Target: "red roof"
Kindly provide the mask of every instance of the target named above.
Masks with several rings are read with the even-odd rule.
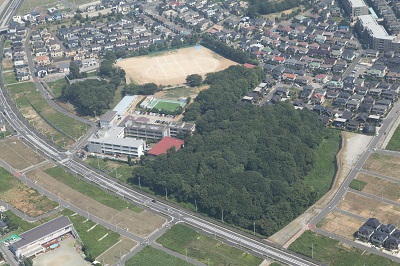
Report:
[[[176,150],[178,150],[184,145],[184,141],[180,139],[169,137],[164,137],[161,141],[156,144],[148,153],[149,155],[153,155],[157,156],[161,154],[166,154],[168,149],[172,148],[170,147],[175,147]]]
[[[251,69],[255,67],[256,66],[248,63],[243,64],[244,67]]]

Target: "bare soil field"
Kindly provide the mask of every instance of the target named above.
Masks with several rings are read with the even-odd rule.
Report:
[[[12,70],[13,70],[14,64],[12,60],[13,59],[3,59],[2,62],[2,67],[3,71]],[[1,0],[0,3],[1,5]]]
[[[389,204],[383,203],[380,201],[368,198],[354,193],[348,192],[345,196],[344,200],[339,203],[338,208],[352,213],[360,216],[366,218],[374,217],[378,219],[383,223],[390,223],[395,224],[400,217],[400,208],[394,206]]]
[[[22,170],[30,166],[38,164],[46,160],[42,156],[37,153],[18,139],[13,137],[0,141],[0,158],[9,164],[15,169]]]
[[[154,94],[155,99],[156,98],[165,99],[172,99],[177,100],[175,99],[186,97],[190,97],[193,99],[201,92],[199,91],[205,90],[209,88],[209,85],[205,85],[200,87],[196,87],[180,86],[172,88],[165,88],[161,91]]]
[[[35,266],[71,266],[80,265],[82,266],[87,265],[91,265],[90,262],[84,260],[78,252],[74,246],[78,242],[72,237],[64,240],[59,243],[60,245],[59,247],[47,253],[41,254],[33,260]]]
[[[145,237],[158,228],[160,228],[165,221],[166,220],[162,217],[151,213],[147,211],[143,211],[139,213],[126,209],[121,212],[102,204],[83,194],[76,191],[53,178],[42,170],[53,166],[54,165],[48,164],[48,165],[38,168],[26,173],[27,177],[32,180],[35,180],[39,183],[43,184],[43,188],[47,190],[73,205],[83,210],[86,210],[90,213],[112,224],[116,224],[120,228],[125,228],[134,234]]]
[[[365,169],[378,173],[395,178],[400,179],[400,157],[396,156],[385,155],[376,153],[372,153],[363,167]]]
[[[31,217],[35,217],[43,214],[53,210],[53,209],[59,205],[55,202],[42,195],[37,191],[26,186],[22,183],[18,179],[13,180],[13,184],[12,188],[0,194],[0,199],[5,201],[12,205],[17,209],[23,212],[27,215]]]
[[[317,225],[319,228],[332,233],[346,238],[352,240],[354,239],[353,235],[359,228],[364,222],[364,221],[351,217],[341,213],[332,211]]]
[[[369,175],[361,173],[362,174],[358,174],[357,179],[363,181],[367,182],[367,184],[362,190],[363,192],[368,193],[373,195],[382,196],[387,199],[394,201],[400,202],[400,185],[396,183],[383,179]]]
[[[120,240],[113,246],[98,257],[95,259],[100,262],[104,265],[115,265],[120,259],[120,257],[124,255],[129,253],[131,249],[133,249],[137,244],[138,243],[134,241],[123,236],[120,236]]]
[[[139,84],[150,83],[151,82],[162,85],[173,85],[185,83],[186,77],[191,74],[199,74],[203,76],[208,73],[222,70],[232,65],[236,65],[236,63],[219,55],[204,47],[200,46],[190,47],[147,56],[129,58],[118,61],[116,64],[126,71],[127,81],[134,81]]]

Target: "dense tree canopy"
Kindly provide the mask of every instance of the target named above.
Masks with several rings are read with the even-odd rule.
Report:
[[[104,80],[91,79],[80,82],[77,82],[73,84],[64,86],[62,90],[62,98],[74,104],[80,114],[85,115],[93,115],[95,114],[100,115],[103,110],[109,108],[109,104],[113,101],[114,96],[116,87],[112,84]]]
[[[208,34],[202,34],[201,44],[219,54],[238,63],[242,64],[247,63],[258,64],[257,60],[250,57],[249,53],[234,48]]]
[[[75,61],[71,61],[69,66],[70,72],[68,76],[69,79],[71,80],[76,79],[85,78],[87,77],[87,73],[85,72],[80,73],[80,71],[79,67],[76,63]]]
[[[160,91],[161,88],[156,84],[154,83],[147,83],[142,85],[131,83],[129,85],[125,85],[123,89],[122,88],[122,93],[124,96],[127,95],[152,95],[159,91]]]
[[[189,86],[193,87],[198,86],[202,83],[202,76],[198,74],[191,74],[186,77],[186,82],[187,82]]]
[[[143,184],[162,195],[167,187],[169,197],[174,197],[180,201],[192,203],[196,200],[199,210],[213,217],[220,219],[223,211],[225,221],[244,228],[252,229],[255,221],[257,232],[269,236],[288,223],[314,202],[317,196],[313,189],[306,185],[304,181],[305,176],[313,167],[316,156],[315,149],[321,141],[325,130],[315,114],[307,110],[298,111],[288,104],[282,103],[272,107],[260,107],[248,104],[241,104],[240,99],[257,85],[262,80],[263,74],[259,68],[247,69],[241,66],[233,66],[223,71],[209,74],[205,81],[211,85],[209,89],[201,92],[185,113],[185,120],[195,120],[197,129],[193,136],[186,136],[185,148],[162,155],[153,160],[146,157],[142,158],[140,167],[135,168],[131,182],[137,184],[139,176]]]
[[[276,1],[254,0],[250,0],[247,14],[251,17],[256,17],[259,15],[264,15],[279,12],[300,6],[302,4],[309,4],[306,2],[310,2],[311,1],[295,0],[288,0]]]

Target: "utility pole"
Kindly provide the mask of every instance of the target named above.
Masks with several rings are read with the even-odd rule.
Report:
[[[222,212],[221,217],[222,223],[224,220],[224,215],[223,217],[224,212],[223,208],[221,214]]]
[[[141,189],[141,177],[139,175],[138,180],[138,181],[140,189]]]
[[[167,201],[168,199],[168,198],[167,195],[168,197],[167,192],[167,188],[165,188],[165,197]]]
[[[253,233],[255,236],[255,221],[253,224]]]
[[[198,211],[197,204],[197,200],[195,198],[195,207],[196,213]]]

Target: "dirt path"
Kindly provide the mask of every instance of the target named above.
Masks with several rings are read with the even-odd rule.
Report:
[[[367,146],[372,137],[348,132],[342,132],[342,147],[337,156],[338,166],[338,170],[335,176],[335,180],[332,189],[300,216],[290,223],[284,228],[270,237],[269,240],[285,247],[286,248],[295,240],[307,229],[309,221],[325,207],[331,200],[340,186],[347,176],[352,168]]]

